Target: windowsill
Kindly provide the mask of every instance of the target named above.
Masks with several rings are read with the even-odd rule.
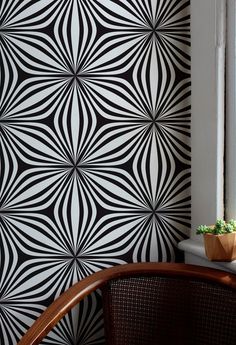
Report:
[[[182,241],[177,245],[179,249],[184,251],[185,253],[185,263],[199,265],[224,270],[230,272],[236,273],[236,260],[235,260],[231,262],[215,262],[209,261],[205,254],[205,251],[203,241],[194,239],[190,239]]]

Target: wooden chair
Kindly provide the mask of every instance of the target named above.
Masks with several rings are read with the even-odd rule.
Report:
[[[39,343],[66,313],[86,296],[97,289],[101,289],[103,301],[106,343],[110,345],[197,345],[236,345],[236,276],[227,272],[197,266],[173,263],[137,263],[118,266],[100,271],[84,279],[73,286],[64,293],[47,308],[26,333],[17,345],[35,345]]]

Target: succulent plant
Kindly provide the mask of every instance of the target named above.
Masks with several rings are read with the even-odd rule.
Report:
[[[236,233],[236,220],[232,219],[228,222],[222,219],[218,219],[215,224],[216,225],[212,226],[201,225],[197,228],[196,233],[199,234],[205,234],[207,233],[216,235],[225,234],[231,233],[235,231]]]

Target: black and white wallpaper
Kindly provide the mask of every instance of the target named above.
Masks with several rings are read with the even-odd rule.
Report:
[[[177,257],[177,243],[188,236],[190,224],[190,12],[190,0],[0,0],[0,238],[0,345],[16,344],[18,339],[52,300],[75,282],[96,271],[111,266],[136,261],[175,261]],[[103,344],[102,318],[98,293],[93,295],[66,317],[44,343],[49,344]]]

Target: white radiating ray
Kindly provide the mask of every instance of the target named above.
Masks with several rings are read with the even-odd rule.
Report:
[[[79,40],[80,32],[79,13],[78,4],[77,0],[74,0],[73,3],[72,17],[71,22],[71,27],[70,31],[72,47],[72,52],[73,60],[74,70],[76,70],[77,60],[79,52]]]
[[[74,159],[75,161],[77,153],[79,142],[79,130],[81,123],[81,119],[82,117],[79,110],[79,102],[77,93],[75,87],[74,89],[72,101],[71,116],[71,121],[70,126],[71,124],[72,143],[73,153]]]
[[[158,183],[157,175],[158,163],[158,150],[157,143],[153,134],[151,141],[150,152],[150,161],[149,166],[151,185],[151,186],[152,201],[153,205],[156,198],[156,194]]]
[[[153,112],[154,112],[155,108],[156,100],[158,97],[158,93],[157,95],[158,89],[158,83],[156,77],[156,71],[158,71],[158,61],[160,58],[161,57],[157,56],[157,52],[154,45],[153,45],[151,53],[151,58],[149,74],[148,78],[150,82],[151,96],[151,100]]]
[[[18,168],[18,164],[15,153],[10,146],[6,145],[1,136],[0,139],[0,145],[2,152],[2,156],[0,162],[0,182],[1,180],[0,187],[0,201],[4,196],[10,188],[14,182],[17,176]]]
[[[4,69],[4,73],[0,73],[0,84],[1,88],[0,97],[0,107],[3,109],[4,105],[12,94],[17,84],[18,74],[17,68],[13,62],[12,57],[6,54],[0,42],[0,54],[2,61],[2,68]],[[2,116],[3,110],[2,111],[1,109],[1,113],[0,122]]]

